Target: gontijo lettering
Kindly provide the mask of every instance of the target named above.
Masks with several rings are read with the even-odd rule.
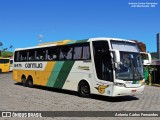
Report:
[[[41,63],[26,63],[25,66],[25,68],[42,68],[43,66],[43,64]]]

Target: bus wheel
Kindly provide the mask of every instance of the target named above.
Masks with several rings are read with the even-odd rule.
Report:
[[[26,86],[26,78],[24,77],[23,76],[21,82],[23,86]]]
[[[78,92],[80,97],[89,97],[90,95],[90,88],[87,82],[82,82],[79,84],[79,88]]]
[[[31,78],[27,80],[27,83],[28,87],[33,88],[33,82],[32,78]]]

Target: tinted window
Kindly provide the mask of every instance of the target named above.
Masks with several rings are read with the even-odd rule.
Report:
[[[58,46],[48,47],[43,48],[39,48],[28,50],[16,51],[15,53],[14,60],[15,62],[24,61],[44,61],[61,60],[87,60],[91,59],[89,43],[77,43],[79,44],[74,44]]]
[[[72,59],[73,51],[73,47],[68,45],[64,46],[61,46],[60,49],[60,60],[71,60]]]
[[[9,63],[9,59],[0,59],[0,63],[6,64],[4,63]]]
[[[89,43],[84,43],[82,44],[83,43],[75,45],[73,55],[73,59],[76,60],[86,60],[90,59],[90,50]]]
[[[32,56],[35,58],[34,60],[36,61],[43,61],[47,59],[46,52],[45,48],[39,48],[32,51],[30,51],[30,57],[32,57]],[[35,56],[35,57],[34,57]]]
[[[48,60],[58,60],[59,58],[59,51],[58,47],[49,47],[49,49],[48,47],[46,51],[47,59]]]
[[[19,53],[19,61],[26,61],[27,59],[27,51],[20,51]],[[16,56],[18,57],[18,55]],[[17,59],[18,59],[18,58],[17,58]]]

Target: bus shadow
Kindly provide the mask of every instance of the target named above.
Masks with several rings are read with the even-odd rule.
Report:
[[[138,100],[140,99],[134,96],[123,96],[113,97],[105,96],[95,95],[91,95],[91,99],[102,100],[102,101],[113,102],[119,102],[132,101]]]
[[[140,99],[134,96],[127,96],[113,97],[104,96],[98,95],[93,95],[93,94],[87,99],[102,100],[100,101],[114,102],[118,102],[133,101],[138,100]],[[56,88],[47,87],[43,86],[34,85],[34,88],[32,89],[38,89],[45,90],[53,92],[66,94],[74,96],[78,96],[78,92],[67,90],[60,89]],[[25,87],[27,86],[24,86],[20,83],[15,83],[15,85],[17,85]],[[81,98],[83,99],[82,96]]]
[[[4,74],[4,75],[8,74],[12,74],[12,72],[8,71],[10,72],[0,72],[0,74]]]
[[[69,95],[78,95],[78,93],[74,91],[70,91],[70,90],[63,90],[64,89],[52,88],[52,87],[45,87],[46,86],[34,85],[33,89],[41,89],[41,90],[51,91],[51,92],[56,92],[56,93],[64,93],[64,94],[69,94]],[[27,86],[24,86],[21,83],[15,83],[15,85],[18,85],[23,87],[27,87]],[[29,87],[28,88],[29,88]]]

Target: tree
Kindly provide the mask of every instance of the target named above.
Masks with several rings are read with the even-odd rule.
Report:
[[[3,52],[2,53],[2,57],[6,58],[11,57],[13,56],[13,52],[5,51]]]
[[[139,42],[136,40],[132,40],[135,41],[141,53],[142,52],[146,52],[146,46],[143,42]]]

